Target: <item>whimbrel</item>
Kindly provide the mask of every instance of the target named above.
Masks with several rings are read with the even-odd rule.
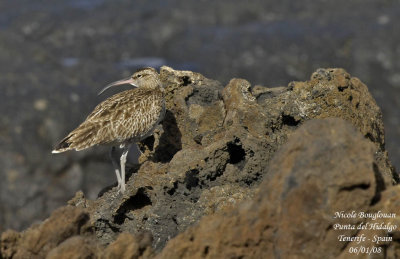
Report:
[[[74,149],[77,151],[85,149],[98,144],[111,144],[112,148],[110,154],[116,173],[118,184],[118,190],[123,194],[125,190],[125,167],[127,155],[131,144],[136,143],[151,135],[156,127],[163,118],[165,113],[165,108],[164,89],[161,84],[160,78],[157,72],[154,68],[145,68],[137,71],[129,78],[117,81],[106,86],[99,94],[111,87],[124,84],[130,84],[136,88],[121,92],[110,97],[95,107],[91,114],[74,130],[65,137],[55,148],[51,153],[58,153]],[[123,150],[120,159],[120,170],[115,153],[115,146],[119,146]]]

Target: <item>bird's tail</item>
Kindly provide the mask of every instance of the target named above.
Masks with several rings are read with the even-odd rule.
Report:
[[[66,137],[58,144],[57,144],[52,152],[53,153],[59,153],[64,152],[68,150],[70,150],[70,148],[69,148],[71,144],[69,141],[71,137],[71,135],[70,135]]]
[[[91,124],[83,124],[73,131],[66,137],[57,144],[52,152],[53,153],[59,153],[74,149],[77,151],[85,149],[99,143],[97,143],[96,138],[92,138],[97,134],[98,128]]]

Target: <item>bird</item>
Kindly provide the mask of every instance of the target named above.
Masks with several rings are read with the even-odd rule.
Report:
[[[165,115],[165,91],[162,85],[160,77],[155,68],[147,67],[138,70],[130,77],[109,84],[99,92],[99,95],[110,88],[116,86],[127,84],[131,84],[134,88],[120,92],[108,98],[96,106],[83,122],[56,145],[52,153],[59,153],[71,150],[80,151],[96,145],[112,145],[110,155],[117,178],[118,184],[117,188],[120,193],[125,193],[125,168],[126,160],[130,146],[143,140],[152,134],[157,126],[163,119]],[[116,147],[122,148],[122,153],[118,160],[116,153]]]

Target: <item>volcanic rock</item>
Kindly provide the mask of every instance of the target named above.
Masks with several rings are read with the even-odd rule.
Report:
[[[170,241],[157,258],[335,258],[340,255],[349,258],[350,254],[348,250],[352,243],[338,241],[339,235],[354,236],[360,231],[356,229],[341,230],[335,224],[357,226],[368,221],[359,217],[353,218],[335,219],[335,212],[376,212],[380,207],[386,213],[399,213],[397,187],[390,187],[391,193],[385,193],[385,197],[380,200],[380,194],[384,188],[381,173],[376,165],[374,154],[376,147],[366,139],[349,123],[337,118],[320,120],[312,120],[304,123],[275,154],[268,169],[268,175],[260,185],[259,190],[253,199],[244,202],[230,211],[204,217],[197,226],[190,228]],[[383,243],[381,247],[388,246],[393,254],[398,253],[399,241]],[[397,227],[394,233],[386,232],[379,235],[399,235],[400,231]],[[399,226],[399,217],[391,220],[393,224]],[[366,230],[370,234],[374,233]]]
[[[300,254],[311,256],[313,249],[322,250],[332,256],[338,255],[347,245],[336,240],[338,231],[332,231],[333,217],[335,210],[369,210],[381,201],[381,193],[397,182],[398,178],[387,157],[381,111],[363,83],[341,69],[318,69],[307,82],[292,82],[286,87],[253,86],[244,79],[232,79],[224,88],[219,82],[190,71],[178,71],[163,66],[159,72],[166,91],[167,112],[165,119],[155,133],[140,144],[142,154],[137,165],[132,166],[129,171],[126,192],[122,195],[116,192],[115,185],[105,188],[96,200],[89,200],[80,192],[69,202],[70,206],[81,208],[88,216],[87,223],[92,231],[89,237],[81,237],[83,233],[77,232],[59,240],[48,249],[40,250],[41,254],[57,255],[80,243],[83,247],[74,249],[90,256],[105,250],[104,255],[125,255],[119,250],[125,250],[135,257],[149,257],[159,252],[169,243],[162,254],[168,257],[193,255],[202,256],[219,255],[227,257],[261,255],[279,256]],[[6,232],[2,239],[2,255],[7,258],[19,251],[26,233]],[[133,242],[124,242],[120,235],[132,235],[124,237]],[[355,231],[346,231],[347,235],[355,235]],[[342,119],[313,120],[335,117]],[[189,228],[199,222],[197,227]]]

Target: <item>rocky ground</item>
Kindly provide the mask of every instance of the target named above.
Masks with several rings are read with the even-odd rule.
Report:
[[[352,248],[361,246],[374,250],[373,258],[398,258],[400,254],[399,208],[400,200],[397,174],[392,167],[385,149],[384,130],[381,112],[365,85],[342,69],[319,69],[312,74],[309,81],[291,83],[284,87],[269,88],[261,85],[253,85],[243,79],[233,79],[225,86],[198,73],[174,70],[168,67],[161,67],[160,75],[167,92],[167,116],[154,135],[141,143],[140,165],[131,167],[126,194],[117,194],[115,186],[106,187],[97,199],[87,199],[80,191],[63,207],[58,209],[46,220],[22,232],[10,230],[1,233],[1,258],[86,258],[90,257],[111,258],[343,258],[355,257]],[[336,213],[382,213],[395,216],[382,218],[354,217],[335,218]],[[390,229],[360,229],[339,226],[358,226],[373,223],[397,227]],[[341,235],[349,237],[369,237],[361,243],[338,240]],[[357,258],[368,258],[368,253],[360,253]],[[383,238],[380,242],[373,242],[376,236]]]
[[[72,152],[56,155],[50,153],[55,144],[82,121],[96,105],[107,96],[97,96],[97,92],[109,83],[129,75],[142,66],[158,67],[165,65],[178,69],[195,71],[219,81],[223,87],[234,77],[245,78],[254,85],[284,86],[293,81],[305,81],[318,67],[343,67],[352,75],[360,78],[368,87],[381,109],[385,125],[386,149],[393,164],[400,167],[400,55],[398,25],[400,21],[400,1],[353,0],[317,1],[249,1],[241,2],[228,0],[210,1],[164,0],[160,1],[130,0],[105,1],[101,0],[15,0],[0,2],[0,163],[0,232],[10,228],[21,230],[48,217],[52,211],[66,203],[80,189],[88,199],[95,199],[101,189],[116,181],[108,155],[108,149],[100,147],[80,152]],[[277,93],[261,94],[261,99]],[[192,108],[192,116],[201,111]]]

